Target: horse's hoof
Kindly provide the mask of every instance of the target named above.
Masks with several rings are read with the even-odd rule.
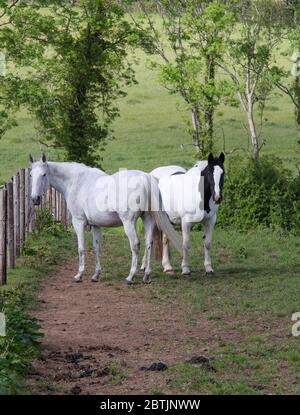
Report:
[[[166,270],[163,272],[169,275],[175,275],[175,273],[173,269],[168,269],[170,270]]]
[[[149,277],[151,276],[147,276],[146,278],[144,277],[143,279],[143,283],[146,284],[151,284],[152,282],[151,278]]]
[[[100,274],[94,274],[91,279],[92,282],[99,282],[100,276]]]
[[[183,268],[182,271],[182,275],[185,276],[190,276],[191,274],[191,272],[189,268]]]
[[[191,272],[188,273],[186,272],[181,274],[183,275],[181,276],[188,277],[186,278],[191,277]]]
[[[74,283],[81,283],[82,281],[81,277],[80,279],[75,279],[74,277],[73,282]]]
[[[126,279],[122,282],[125,283],[123,284],[127,286],[132,285],[133,282]]]
[[[141,267],[140,270],[140,272],[145,272],[146,268],[147,267]]]
[[[214,271],[211,266],[207,266],[207,268],[205,268],[205,275],[210,275],[214,274]]]

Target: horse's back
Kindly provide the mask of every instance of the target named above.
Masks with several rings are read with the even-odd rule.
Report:
[[[171,166],[164,166],[156,168],[150,172],[151,175],[157,179],[159,179],[165,176],[170,176],[179,173],[186,173],[186,169],[182,168],[184,167],[169,165]]]

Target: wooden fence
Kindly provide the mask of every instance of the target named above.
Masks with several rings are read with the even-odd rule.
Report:
[[[31,201],[30,196],[31,192],[30,187],[30,169],[20,169],[18,173],[8,182],[4,186],[0,187],[0,285],[7,284],[7,269],[15,267],[16,262],[16,258],[20,256],[22,245],[35,226],[36,210],[46,208],[50,210],[55,220],[60,221],[66,227],[70,224],[70,220],[64,196],[53,188],[51,186],[45,195],[43,195],[40,206],[34,207]]]

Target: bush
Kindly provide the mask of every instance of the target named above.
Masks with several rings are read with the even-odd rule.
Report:
[[[6,337],[0,337],[0,395],[7,394],[15,394],[21,392],[20,387],[22,379],[28,368],[31,360],[35,358],[39,352],[39,342],[42,335],[39,331],[39,326],[34,318],[31,317],[25,312],[26,300],[23,288],[21,287],[17,289],[0,291],[0,312],[4,313],[6,317]]]
[[[55,219],[52,213],[47,209],[36,210],[35,231],[39,233],[41,232],[54,236],[59,236],[57,237],[64,235],[65,231],[64,226],[63,224],[55,220]]]
[[[300,178],[299,174],[294,174],[283,166],[283,162],[278,158],[271,156],[264,156],[257,162],[247,159],[242,160],[235,158],[231,158],[227,167],[224,189],[224,201],[219,210],[218,217],[218,224],[223,227],[232,226],[242,230],[260,226],[265,226],[299,233],[300,229]]]

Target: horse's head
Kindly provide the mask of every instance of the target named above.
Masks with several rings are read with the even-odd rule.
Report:
[[[31,164],[31,174],[30,172],[31,180],[31,199],[34,205],[40,205],[41,201],[41,196],[45,193],[49,186],[49,170],[45,154],[43,154],[40,160],[34,161],[33,157],[30,154],[29,157]]]
[[[216,204],[220,204],[222,200],[222,193],[224,181],[224,176],[225,172],[224,167],[225,156],[223,152],[222,152],[219,157],[214,157],[212,153],[209,154],[208,159],[208,163],[207,167],[203,170],[204,180],[204,184],[205,188],[209,191],[213,199]]]

